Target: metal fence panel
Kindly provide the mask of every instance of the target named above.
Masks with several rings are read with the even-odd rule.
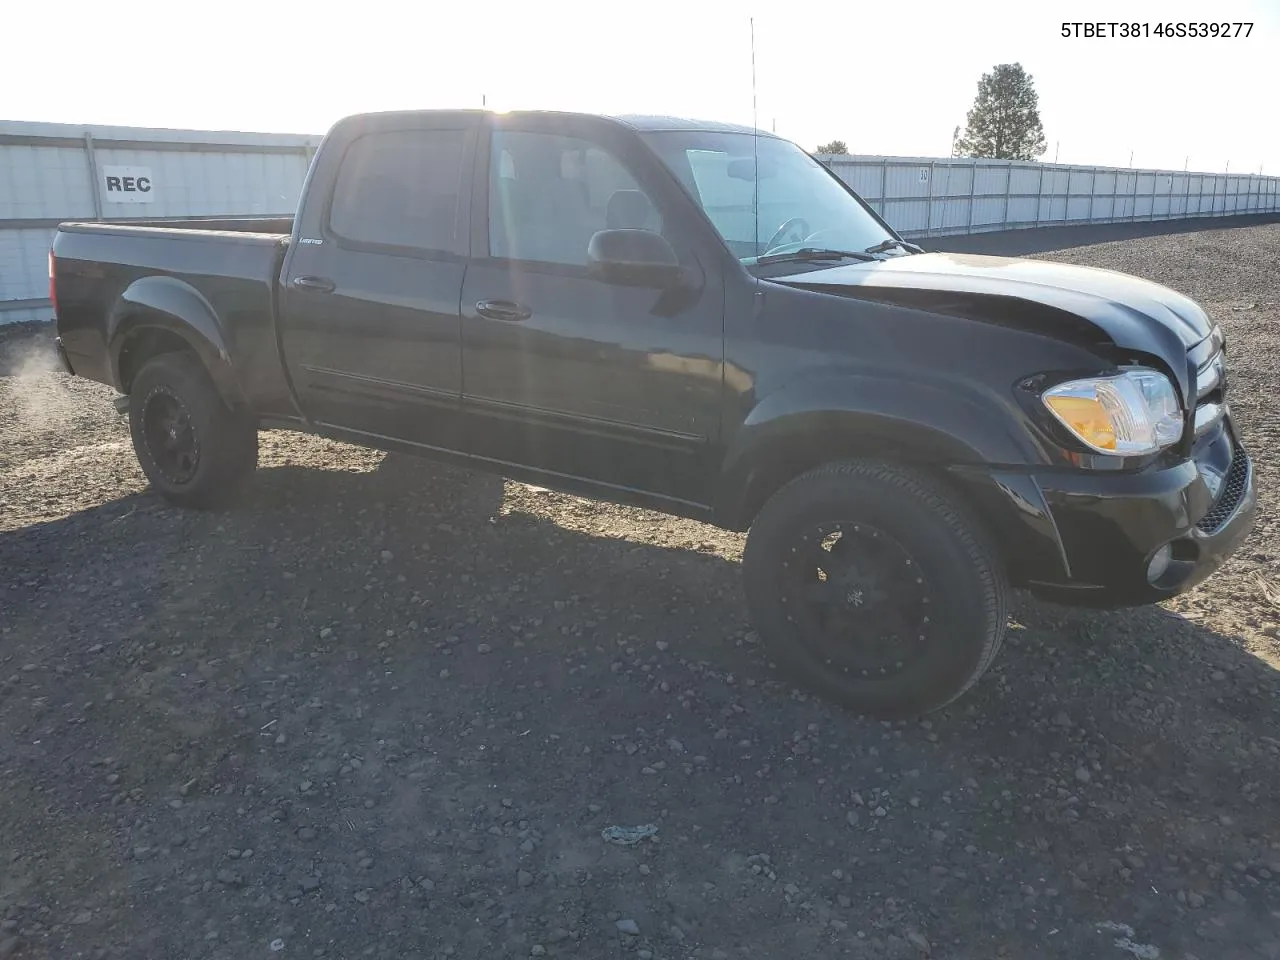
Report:
[[[971,167],[946,164],[938,169],[937,176],[938,196],[948,198],[967,198],[973,188],[975,171]]]
[[[53,233],[52,228],[31,228],[15,230],[0,230],[0,301],[22,301],[44,298],[48,291],[48,252]],[[31,283],[31,277],[41,278],[40,286],[33,288]],[[0,313],[0,323],[5,317]]]
[[[1023,224],[1034,223],[1037,217],[1037,209],[1038,205],[1036,196],[1010,196],[1006,217],[1007,222],[1013,224]]]
[[[1004,197],[980,197],[974,201],[975,207],[973,222],[974,227],[989,227],[993,225],[1001,225],[1004,221]]]
[[[145,219],[172,217],[273,215],[292,214],[319,137],[287,135],[96,126],[87,128],[70,125],[0,121],[0,323],[49,318],[47,252],[57,222],[70,220]]]
[[[1093,194],[1093,171],[1086,169],[1074,169],[1070,171],[1068,182],[1068,194]]]
[[[1032,166],[1018,166],[1010,167],[1010,195],[1031,194],[1037,193],[1040,189],[1041,183],[1041,171]]]
[[[843,179],[870,200],[888,199],[875,205],[897,231],[914,237],[1073,223],[1101,223],[1173,218],[1280,212],[1280,178],[1257,175],[1126,169],[960,158],[830,156],[821,158]],[[866,183],[871,192],[865,192],[857,186]]]
[[[93,216],[94,210],[87,163],[83,151],[72,148],[29,145],[1,148],[0,159],[0,221],[18,219],[37,219],[64,215]]]
[[[884,217],[890,224],[900,222],[908,225],[904,228],[914,234],[925,233],[928,222],[928,213],[929,205],[927,200],[909,200],[890,200],[886,202]]]
[[[965,228],[968,222],[969,205],[967,199],[955,198],[950,198],[935,202],[935,210],[940,211],[934,218],[933,228],[940,231],[951,232]]]
[[[879,164],[861,164],[835,167],[835,172],[857,193],[870,202],[882,199],[881,189],[882,183],[881,168]]]
[[[975,193],[982,196],[994,194],[1004,194],[1008,184],[1009,173],[1007,166],[994,166],[987,164],[982,164],[977,166],[975,171],[976,183]]]
[[[1071,221],[1089,220],[1090,214],[1091,194],[1081,196],[1068,196],[1067,203],[1066,220]]]
[[[1066,193],[1070,174],[1069,168],[1052,167],[1046,169],[1042,191],[1052,196]]]
[[[886,180],[886,199],[895,199],[911,197],[928,197],[930,193],[930,166],[898,163],[888,165]]]

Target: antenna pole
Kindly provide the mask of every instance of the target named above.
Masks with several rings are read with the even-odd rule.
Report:
[[[757,95],[754,35],[754,18],[749,18],[751,47],[752,92],[753,115],[752,119],[753,139],[753,200],[754,244],[757,257],[760,253],[759,246],[759,181],[758,148]]]

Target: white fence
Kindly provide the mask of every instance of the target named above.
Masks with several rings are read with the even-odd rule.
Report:
[[[311,136],[94,126],[0,121],[0,323],[49,319],[47,254],[57,223],[68,220],[267,215],[292,214],[312,155],[321,138]]]
[[[923,237],[1074,224],[1099,224],[1202,217],[1274,213],[1280,211],[1280,178],[1260,175],[1117,168],[964,158],[953,159],[827,155],[819,157],[904,236]]]

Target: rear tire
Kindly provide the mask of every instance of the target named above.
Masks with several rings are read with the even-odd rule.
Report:
[[[185,507],[208,508],[226,503],[250,472],[257,468],[257,424],[248,414],[227,408],[207,371],[195,356],[182,353],[164,353],[147,361],[134,379],[130,393],[129,416],[132,439],[138,461],[153,488],[171,502]]]
[[[791,481],[766,503],[749,531],[742,564],[748,605],[759,635],[780,665],[807,686],[860,713],[890,719],[922,715],[945,706],[968,690],[989,667],[1001,646],[1007,623],[1007,582],[994,553],[978,523],[936,483],[912,469],[877,462],[853,461],[823,465]]]

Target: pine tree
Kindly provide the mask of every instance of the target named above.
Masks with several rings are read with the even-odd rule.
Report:
[[[846,143],[841,140],[834,140],[827,143],[821,144],[817,147],[815,153],[820,154],[845,155],[849,153]]]
[[[1038,109],[1038,97],[1031,77],[1019,63],[996,65],[992,71],[982,75],[973,107],[968,111],[965,130],[957,145],[957,154],[962,156],[1022,160],[1034,160],[1044,153],[1046,145]]]

